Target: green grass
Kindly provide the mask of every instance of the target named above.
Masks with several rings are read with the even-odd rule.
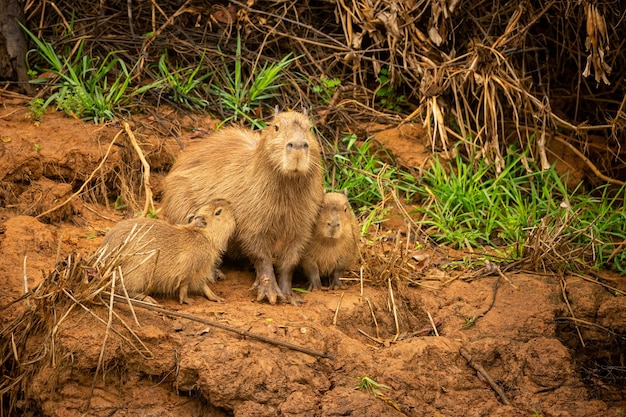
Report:
[[[531,172],[527,172],[522,161],[525,155],[514,149],[510,149],[502,173],[496,174],[493,165],[480,161],[470,162],[458,155],[454,161],[445,164],[437,159],[423,173],[423,182],[416,188],[423,199],[420,210],[427,218],[419,223],[428,227],[429,235],[436,243],[468,249],[486,247],[507,249],[506,254],[514,259],[522,256],[532,243],[531,238],[553,239],[556,247],[584,249],[585,258],[577,261],[596,267],[605,267],[609,264],[622,273],[626,272],[626,256],[623,251],[615,251],[616,244],[626,240],[626,214],[624,210],[626,186],[617,190],[607,185],[586,192],[581,186],[568,191],[565,178],[559,175],[553,167],[543,172],[530,164]]]
[[[243,119],[247,120],[253,126],[257,128],[265,127],[264,123],[251,116],[262,103],[279,95],[279,89],[284,85],[279,81],[290,64],[297,59],[289,54],[276,63],[266,63],[259,69],[251,71],[247,77],[241,52],[241,40],[238,36],[235,62],[233,70],[223,61],[222,70],[217,72],[217,76],[210,88],[210,92],[219,98],[229,114],[220,124],[233,120],[235,121]]]
[[[114,119],[116,112],[120,110],[122,104],[128,97],[128,88],[130,80],[129,71],[124,62],[115,55],[119,52],[110,52],[104,59],[92,58],[84,53],[84,40],[81,40],[76,49],[68,58],[58,54],[52,45],[43,39],[39,39],[26,28],[21,26],[37,47],[36,51],[47,67],[39,69],[39,73],[51,73],[58,79],[53,87],[54,92],[44,103],[43,108],[47,107],[50,103],[55,102],[58,108],[67,114],[86,120],[92,120],[96,123]],[[46,83],[51,80],[47,78],[35,78],[31,83]]]
[[[402,202],[420,203],[414,214],[421,214],[422,220],[416,221],[435,243],[470,250],[487,249],[511,260],[527,257],[533,249],[545,265],[558,269],[574,269],[580,265],[601,268],[611,267],[622,273],[626,273],[626,252],[618,246],[626,241],[626,187],[617,188],[607,184],[588,191],[582,185],[568,190],[567,178],[559,174],[553,167],[542,172],[525,153],[511,147],[505,157],[504,169],[497,174],[493,164],[458,156],[448,163],[435,158],[429,167],[423,170],[419,180],[395,164],[391,155],[370,139],[360,142],[353,133],[341,139],[332,151],[332,156],[326,160],[325,185],[328,190],[339,191],[348,189],[350,202],[361,220],[363,235],[367,234],[370,225],[385,222],[393,194]]]
[[[417,182],[414,176],[385,161],[392,161],[392,156],[382,147],[373,147],[374,142],[370,139],[358,144],[356,134],[352,134],[343,138],[334,151],[333,157],[327,164],[325,182],[326,188],[335,191],[348,190],[348,197],[358,216],[364,219],[362,223],[362,233],[366,232],[370,225],[384,221],[386,209],[379,204],[393,192],[400,198],[410,201],[417,191]]]
[[[361,389],[366,391],[370,393],[375,397],[383,396],[381,389],[390,389],[390,387],[384,384],[378,382],[371,378],[366,376],[361,377],[357,378],[357,384],[356,389]]]
[[[205,79],[211,76],[211,72],[199,73],[203,67],[204,55],[201,58],[199,63],[195,67],[185,68],[173,68],[169,60],[167,53],[162,53],[156,66],[157,79],[162,81],[161,85],[165,87],[168,95],[170,99],[191,109],[204,109],[210,104],[207,100],[202,98],[202,89],[205,85]]]

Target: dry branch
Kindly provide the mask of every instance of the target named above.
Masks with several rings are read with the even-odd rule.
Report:
[[[461,347],[459,350],[460,355],[465,358],[469,365],[473,368],[486,380],[493,390],[497,393],[501,400],[503,404],[507,405],[511,404],[503,390],[479,363],[476,362],[465,348]]]
[[[513,141],[532,148],[534,159],[546,153],[533,139],[548,135],[557,127],[578,136],[594,130],[618,148],[624,88],[626,13],[606,0],[591,2],[525,1],[521,3],[501,2],[492,3],[429,0],[360,2],[341,0],[302,3],[292,0],[278,3],[270,1],[209,3],[201,7],[190,1],[129,2],[120,0],[96,3],[73,0],[54,3],[28,1],[23,5],[29,28],[41,38],[51,41],[59,50],[72,49],[84,38],[90,54],[102,56],[120,50],[128,68],[135,68],[132,79],[138,86],[154,81],[156,64],[165,50],[176,68],[192,68],[202,62],[204,72],[212,73],[239,60],[246,75],[263,62],[274,62],[290,53],[300,57],[295,65],[299,74],[289,74],[291,81],[267,107],[278,104],[285,108],[302,103],[319,111],[322,130],[330,136],[347,125],[379,118],[395,123],[416,118],[431,128],[432,147],[447,154],[455,141],[463,141],[467,152],[501,164],[502,154]],[[340,79],[340,86],[323,97],[314,88],[324,85],[322,79]],[[212,112],[228,114],[219,99],[207,93],[201,98],[210,102]],[[169,100],[163,94],[143,95],[141,107]],[[243,38],[241,54],[236,55],[236,36]],[[605,176],[617,176],[617,168]],[[577,149],[590,160],[584,148]],[[67,28],[62,35],[57,27]]]
[[[282,341],[258,334],[243,330],[217,322],[205,319],[191,315],[177,312],[135,299],[129,299],[134,306],[139,307],[160,313],[172,317],[178,317],[197,322],[246,337],[289,349],[298,351],[310,355],[334,360],[335,356],[330,353],[316,351],[287,342]],[[115,294],[112,296],[118,301],[123,301],[125,306],[127,299]]]

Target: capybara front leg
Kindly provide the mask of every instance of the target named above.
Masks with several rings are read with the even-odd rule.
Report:
[[[283,300],[285,297],[278,285],[276,279],[271,258],[267,257],[264,257],[254,262],[256,273],[256,279],[251,289],[257,289],[258,292],[257,297],[257,302],[267,298],[270,304],[275,304],[278,296]]]

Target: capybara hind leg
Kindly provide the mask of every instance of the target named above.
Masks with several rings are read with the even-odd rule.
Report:
[[[332,279],[330,285],[330,289],[339,289],[344,288],[344,284],[342,284],[340,278],[343,272],[342,270],[335,270],[333,273]]]
[[[191,305],[192,301],[188,298],[188,289],[189,285],[188,283],[184,283],[180,285],[179,294],[179,303],[181,304],[185,303],[183,304]]]
[[[319,268],[315,262],[310,261],[308,262],[303,262],[303,269],[305,274],[309,280],[308,290],[311,291],[317,290],[321,290],[322,286],[319,272]]]
[[[270,258],[262,259],[255,262],[256,278],[255,282],[250,290],[257,289],[258,292],[257,297],[257,301],[261,301],[266,297],[271,304],[275,304],[277,300],[277,296],[284,300],[285,296],[283,294],[276,281],[272,263]]]
[[[209,286],[205,284],[202,289],[204,295],[208,300],[218,302],[223,302],[226,300],[223,298],[218,296],[211,290]]]

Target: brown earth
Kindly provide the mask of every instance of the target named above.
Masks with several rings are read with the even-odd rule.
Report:
[[[162,307],[335,356],[324,358],[242,336],[196,321],[136,308],[138,325],[123,303],[114,309],[134,333],[107,331],[107,308],[94,305],[74,309],[64,319],[49,311],[58,327],[54,335],[33,330],[20,364],[24,377],[15,414],[55,416],[398,416],[622,416],[626,414],[626,389],[601,371],[624,359],[626,324],[626,299],[587,279],[515,272],[502,277],[449,268],[461,255],[440,247],[413,250],[403,261],[414,273],[405,280],[395,279],[392,290],[368,276],[361,285],[357,265],[347,274],[346,289],[303,294],[303,306],[258,304],[249,288],[254,280],[248,267],[233,263],[225,265],[226,279],[211,286],[226,302],[216,304],[196,295],[191,306],[180,306],[175,300],[159,299]],[[0,309],[22,294],[25,274],[32,289],[61,261],[73,253],[89,256],[98,246],[106,229],[143,206],[138,185],[142,167],[124,132],[107,153],[111,141],[123,129],[120,125],[96,126],[50,113],[39,124],[31,120],[25,102],[6,102],[0,110],[0,255]],[[149,127],[159,124],[151,117],[130,124],[152,169],[150,181],[158,206],[160,183],[180,149],[175,140]],[[429,147],[421,129],[415,126],[396,133],[401,147],[394,148],[394,131],[386,131],[380,141],[398,154],[398,159],[418,166],[424,159],[414,152]],[[181,141],[200,140],[211,121],[181,117]],[[5,325],[28,306],[23,301],[0,310],[4,346],[14,337]],[[508,405],[461,353],[465,351],[504,392]],[[602,270],[602,281],[626,294],[626,279]],[[378,396],[356,387],[363,376],[385,385]],[[46,356],[43,360],[25,360],[42,346]],[[35,218],[78,192],[64,207]],[[8,395],[2,403],[2,415],[8,408]],[[402,222],[387,222],[387,228],[399,226]],[[474,326],[468,326],[468,319],[477,316]],[[434,334],[429,315],[436,325],[438,335]],[[127,209],[119,209],[120,201],[126,202]]]

